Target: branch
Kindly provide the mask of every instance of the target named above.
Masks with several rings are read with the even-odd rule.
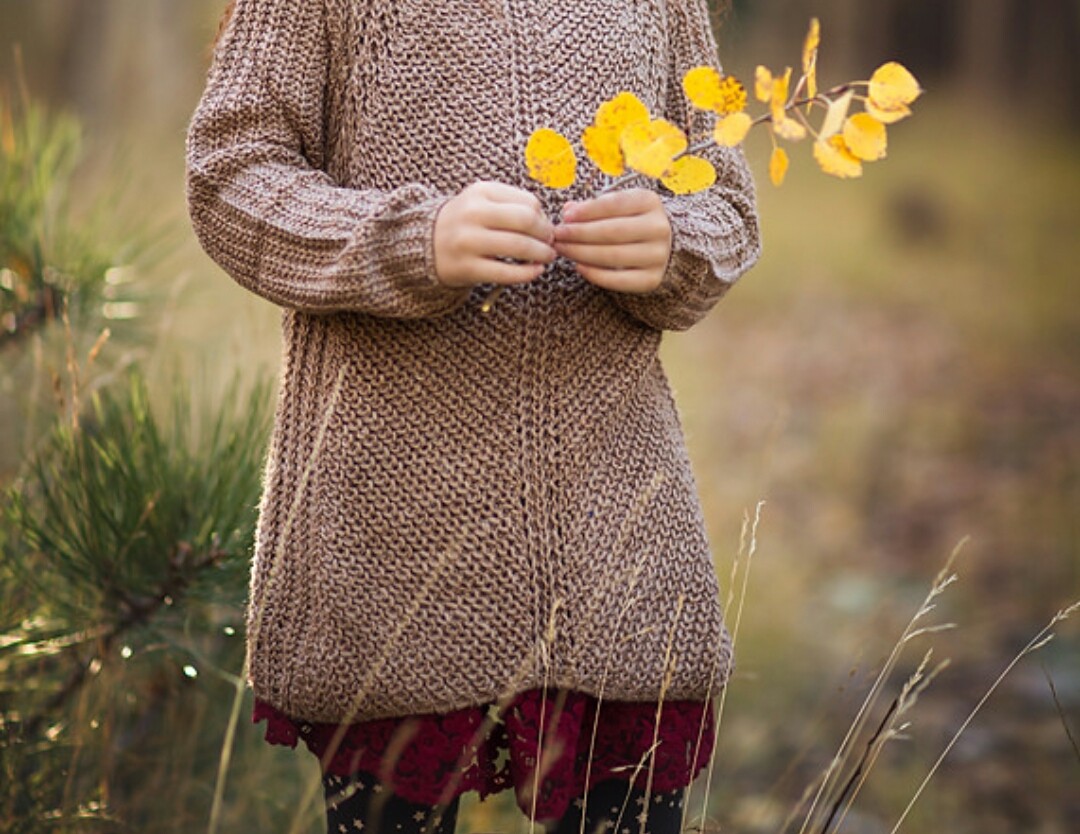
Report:
[[[77,649],[72,648],[70,654],[76,663],[65,683],[46,703],[41,709],[26,720],[24,727],[28,734],[33,735],[37,733],[50,714],[62,708],[80,689],[95,665],[104,661],[118,638],[134,628],[147,624],[158,612],[182,598],[194,579],[205,570],[216,566],[229,556],[228,552],[215,545],[201,558],[191,562],[193,549],[188,542],[179,542],[168,556],[168,577],[151,596],[134,597],[121,591],[117,593],[120,608],[124,612],[118,621],[98,638],[96,650],[85,663],[77,655]]]

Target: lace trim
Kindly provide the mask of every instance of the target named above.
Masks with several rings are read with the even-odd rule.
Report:
[[[665,792],[688,786],[710,760],[714,742],[714,712],[709,701],[665,701],[656,727],[657,703],[602,701],[595,745],[592,736],[598,701],[589,694],[569,691],[533,689],[517,695],[498,720],[488,704],[441,714],[428,714],[366,721],[346,726],[294,720],[264,702],[256,701],[253,721],[267,721],[265,738],[269,743],[294,747],[300,739],[321,760],[324,772],[344,777],[359,772],[374,776],[408,801],[434,805],[474,789],[483,797],[513,787],[521,810],[543,820],[561,818],[570,802],[596,783],[613,777],[633,782],[644,789],[652,766],[652,791]],[[540,777],[533,808],[538,769]]]

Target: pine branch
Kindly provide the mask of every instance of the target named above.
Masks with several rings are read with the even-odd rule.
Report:
[[[84,661],[78,657],[78,649],[74,647],[68,651],[75,665],[64,684],[40,709],[26,720],[24,728],[28,735],[36,735],[50,715],[61,709],[82,687],[93,668],[104,661],[119,638],[131,630],[146,625],[163,609],[174,605],[183,598],[188,588],[201,573],[216,566],[229,557],[230,553],[216,545],[202,557],[192,561],[193,549],[187,542],[178,542],[168,557],[169,575],[153,595],[135,597],[121,592],[116,594],[122,615],[111,627],[97,638],[96,649],[88,660]]]

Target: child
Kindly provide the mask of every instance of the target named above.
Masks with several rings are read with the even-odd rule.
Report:
[[[675,408],[657,353],[663,329],[685,329],[703,317],[760,252],[752,182],[739,151],[713,148],[719,182],[707,191],[677,198],[645,182],[592,198],[583,178],[562,193],[529,182],[523,160],[525,139],[540,126],[579,136],[601,101],[629,89],[658,114],[700,135],[707,126],[688,108],[679,83],[687,68],[717,61],[703,0],[240,0],[217,43],[206,90],[190,125],[187,154],[189,211],[202,246],[237,282],[283,308],[283,373],[261,504],[247,621],[248,675],[271,742],[306,743],[322,760],[330,831],[452,831],[460,793],[513,787],[521,810],[552,830],[678,831],[684,790],[712,754],[712,701],[730,674],[730,648],[698,500]],[[481,310],[494,287],[505,288],[488,313]]]

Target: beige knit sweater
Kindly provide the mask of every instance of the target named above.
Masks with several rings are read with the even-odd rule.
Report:
[[[531,284],[506,290],[488,315],[478,309],[488,290],[440,287],[433,273],[432,224],[441,205],[470,182],[491,178],[536,191],[551,214],[583,191],[547,192],[527,180],[522,148],[531,130],[544,125],[578,136],[600,101],[626,88],[641,97],[653,112],[690,126],[679,79],[688,67],[717,60],[703,0],[241,0],[216,50],[205,93],[190,124],[187,150],[189,210],[204,249],[239,283],[283,308],[283,369],[256,544],[248,618],[248,671],[256,695],[297,718],[338,721],[453,710],[547,684],[622,700],[646,700],[675,699],[715,696],[728,677],[730,656],[717,582],[675,407],[657,353],[663,329],[684,329],[703,317],[760,252],[752,182],[738,151],[713,150],[720,181],[706,193],[664,199],[673,226],[674,252],[660,289],[640,297],[596,289],[559,262]]]

